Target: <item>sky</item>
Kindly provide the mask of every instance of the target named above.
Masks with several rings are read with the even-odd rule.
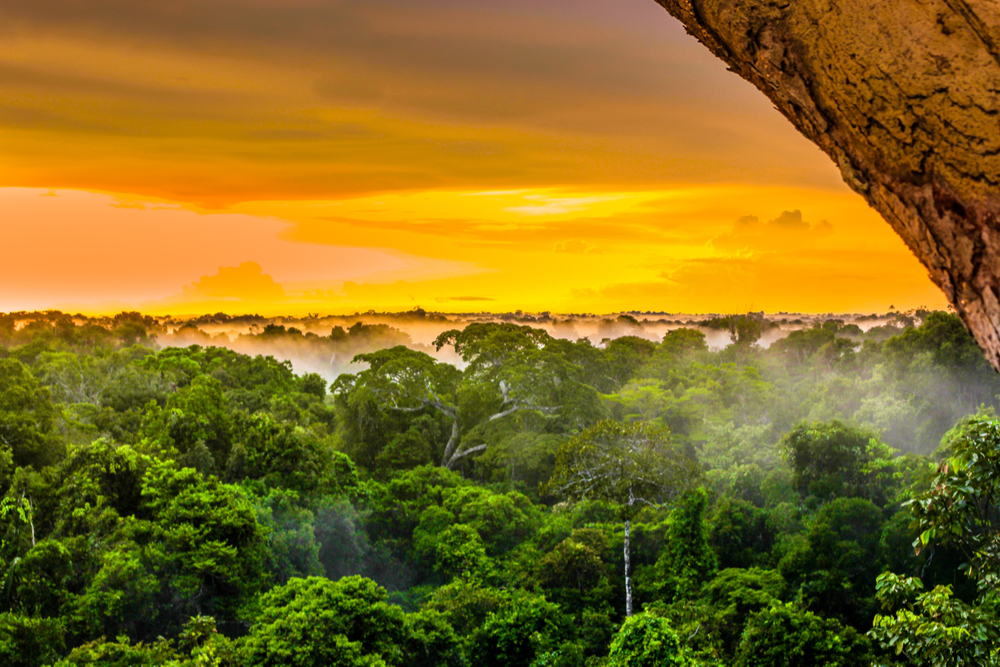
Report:
[[[82,0],[5,0],[0,6],[0,224],[4,261],[0,263],[0,311],[51,308],[97,314],[135,307],[154,314],[236,313],[289,314],[387,310],[608,312],[642,310],[677,312],[866,312],[946,305],[920,264],[881,218],[843,184],[831,160],[796,132],[759,92],[727,70],[651,0]]]

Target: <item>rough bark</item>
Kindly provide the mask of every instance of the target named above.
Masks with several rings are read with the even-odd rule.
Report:
[[[994,0],[656,0],[738,75],[756,85],[795,126],[836,161],[846,182],[880,212],[924,264],[971,331],[995,368],[1000,369],[1000,80],[1000,4]]]

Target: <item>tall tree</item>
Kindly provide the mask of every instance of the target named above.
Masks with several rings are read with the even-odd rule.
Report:
[[[547,347],[554,340],[543,330],[506,323],[474,323],[463,329],[443,332],[434,343],[438,349],[452,345],[468,366],[461,371],[426,354],[400,346],[356,356],[354,361],[369,364],[369,368],[352,377],[339,377],[333,388],[337,393],[368,392],[389,410],[401,413],[436,412],[450,421],[450,435],[443,449],[440,465],[452,469],[466,457],[483,452],[490,446],[489,442],[467,443],[462,437],[476,428],[525,412],[547,415],[559,413],[572,422],[586,421],[575,416],[600,403],[596,391],[578,380],[579,367],[565,359],[559,346]],[[584,425],[572,423],[575,429]]]
[[[676,447],[671,445],[668,432],[655,429],[644,423],[625,423],[607,420],[601,422],[566,442],[558,453],[556,469],[548,485],[548,490],[573,500],[588,498],[606,500],[619,506],[624,525],[624,561],[626,616],[632,616],[632,593],[630,573],[630,547],[631,521],[642,506],[656,506],[689,489],[698,478],[698,467]]]
[[[391,410],[410,413],[433,410],[447,417],[451,423],[450,437],[445,447],[441,465],[451,468],[457,460],[472,452],[458,452],[462,429],[462,422],[457,402],[456,393],[462,372],[448,364],[440,363],[425,353],[412,350],[404,346],[396,346],[391,348],[367,354],[357,355],[353,361],[369,364],[369,368],[359,373],[350,389],[362,387],[373,393]],[[341,380],[337,387],[344,386]]]

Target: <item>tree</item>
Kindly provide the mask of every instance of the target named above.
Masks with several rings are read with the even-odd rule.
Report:
[[[668,527],[665,546],[657,562],[658,586],[667,591],[672,598],[691,596],[697,592],[705,581],[712,576],[717,568],[716,556],[709,543],[709,532],[705,520],[705,513],[708,502],[708,492],[703,488],[699,488],[683,495],[677,502],[668,519]]]
[[[221,382],[212,376],[200,375],[191,380],[190,385],[171,395],[167,402],[167,408],[173,411],[176,419],[170,433],[176,447],[183,453],[187,452],[197,443],[202,443],[209,451],[217,468],[224,466],[230,452],[231,442],[231,420],[228,410],[228,400]]]
[[[727,497],[718,502],[711,522],[710,541],[718,559],[720,569],[735,568],[748,568],[767,558],[775,540],[774,532],[767,524],[766,513],[745,500],[731,498]]]
[[[548,415],[556,413],[565,402],[568,387],[579,385],[573,377],[573,366],[558,354],[545,348],[553,340],[544,330],[507,323],[472,323],[462,330],[450,330],[439,335],[434,342],[436,350],[451,345],[467,365],[459,392],[459,400],[467,405],[467,410],[480,413],[479,418],[467,420],[471,423],[491,423],[521,412],[529,412]],[[485,450],[490,445],[481,443],[452,454],[453,459]],[[446,465],[452,465],[446,455]]]
[[[723,327],[729,331],[731,340],[733,344],[739,347],[748,347],[754,345],[760,338],[762,334],[762,327],[763,317],[752,313],[738,315],[731,315],[721,319],[721,323]]]
[[[771,346],[771,350],[781,354],[794,361],[798,365],[804,364],[823,347],[837,341],[836,330],[832,328],[816,325],[811,328],[792,331],[788,336],[774,342]]]
[[[53,663],[65,649],[63,622],[57,619],[28,617],[3,612],[0,616],[0,660],[9,667],[39,667]]]
[[[734,664],[735,667],[869,667],[869,648],[864,636],[849,627],[845,628],[840,623],[797,608],[793,605],[778,603],[763,610],[751,617],[743,634]]]
[[[945,439],[942,447],[952,455],[941,462],[928,490],[916,495],[910,503],[919,537],[913,542],[918,552],[933,555],[936,546],[953,547],[961,553],[965,561],[962,567],[978,586],[979,595],[971,604],[954,597],[951,586],[938,586],[926,592],[921,580],[887,573],[877,579],[878,602],[890,613],[877,615],[870,635],[887,651],[897,655],[907,665],[951,666],[956,665],[1000,665],[1000,635],[996,611],[998,603],[997,587],[1000,582],[1000,421],[982,412],[959,424]]]
[[[609,579],[610,569],[602,558],[604,544],[594,544],[595,540],[586,538],[596,533],[598,538],[604,538],[599,532],[586,530],[582,533],[576,533],[558,544],[537,562],[537,579],[549,597],[568,612],[580,615],[587,607],[595,605],[611,587]]]
[[[666,619],[647,613],[641,613],[627,618],[611,643],[607,663],[607,667],[686,667],[695,663],[684,656],[678,637],[672,629]]]
[[[476,530],[465,524],[455,524],[442,531],[438,537],[435,546],[435,569],[449,578],[459,576],[474,580],[481,580],[491,570],[492,564],[486,553],[482,539]]]
[[[814,496],[823,500],[844,496],[861,496],[877,502],[884,501],[885,487],[890,479],[889,470],[893,451],[871,434],[835,420],[827,423],[801,424],[790,431],[781,442],[793,471],[795,485],[802,496]]]
[[[777,571],[751,568],[749,569],[724,569],[704,587],[704,597],[715,610],[715,622],[723,653],[730,663],[734,657],[741,637],[749,617],[779,602],[786,588],[785,581]]]
[[[509,323],[471,323],[462,330],[449,330],[442,333],[435,339],[434,346],[439,350],[450,344],[464,361],[472,365],[476,373],[503,366],[506,361],[526,351],[541,349],[553,339],[545,330]]]
[[[952,453],[951,457],[941,462],[928,490],[916,495],[911,503],[919,536],[914,545],[918,551],[932,551],[934,545],[954,546],[964,554],[970,576],[976,579],[982,592],[996,591],[1000,583],[1000,420],[982,413],[969,418],[950,433],[944,444]]]
[[[677,356],[707,351],[708,347],[706,341],[704,333],[696,329],[686,328],[679,328],[667,332],[664,337],[660,347],[662,352],[673,356]]]
[[[994,667],[1000,664],[1000,625],[995,613],[989,608],[970,605],[954,597],[950,586],[938,586],[930,591],[924,591],[922,580],[912,577],[901,577],[892,573],[884,573],[878,577],[877,588],[879,601],[884,609],[893,613],[876,615],[869,636],[882,648],[893,664],[911,666],[944,667],[973,666]]]
[[[412,413],[430,410],[438,411],[452,423],[449,439],[445,446],[441,465],[450,468],[460,459],[472,452],[459,452],[462,426],[456,395],[458,384],[461,379],[461,372],[449,364],[439,363],[432,356],[401,346],[397,346],[389,349],[355,356],[354,363],[368,363],[370,368],[359,373],[351,389],[361,389],[373,393],[391,410]]]
[[[14,464],[18,466],[32,465],[38,469],[57,460],[61,452],[51,436],[55,414],[48,389],[40,386],[28,367],[16,359],[0,358],[0,448],[7,448],[11,450]]]
[[[403,662],[404,667],[461,667],[465,664],[461,654],[459,639],[454,630],[441,613],[428,609],[405,616],[405,654]]]
[[[243,643],[242,653],[247,663],[264,667],[325,667],[332,665],[347,667],[372,667],[402,664],[405,635],[404,615],[401,609],[385,602],[386,591],[370,580],[355,575],[336,582],[317,577],[291,579],[287,584],[274,588],[261,598],[259,615]]]
[[[630,380],[638,369],[648,358],[654,354],[657,348],[656,344],[648,340],[634,336],[624,336],[612,340],[607,343],[605,349],[608,362],[608,379],[612,389],[618,389]]]
[[[241,488],[222,484],[215,477],[205,478],[191,468],[178,469],[173,463],[156,463],[144,474],[142,489],[142,502],[137,513],[140,521],[123,523],[119,553],[105,559],[104,567],[110,581],[101,582],[99,574],[81,601],[93,618],[100,619],[116,585],[129,585],[147,576],[157,588],[155,606],[160,625],[155,629],[148,628],[150,638],[175,629],[192,615],[210,614],[226,624],[234,624],[237,611],[262,589],[265,579],[263,568],[265,538],[252,504]],[[132,618],[124,608],[120,617],[127,623],[151,619]]]
[[[238,441],[230,458],[226,477],[233,481],[245,479],[263,479],[267,485],[293,489],[304,494],[324,493],[349,493],[358,483],[353,463],[346,454],[334,451],[309,430],[278,423],[267,413],[258,413],[250,416],[238,415],[233,428],[233,438]]]
[[[641,423],[628,424],[614,421],[602,421],[568,441],[558,452],[556,470],[547,486],[550,492],[575,500],[590,498],[606,500],[618,505],[625,525],[624,560],[626,615],[632,616],[632,589],[630,575],[630,544],[631,522],[636,512],[644,506],[655,506],[686,490],[699,477],[696,465],[675,447],[670,446],[668,434]]]
[[[517,596],[488,617],[485,623],[470,636],[468,658],[469,664],[485,667],[530,667],[537,657],[555,647],[560,631],[560,616],[558,607],[541,597],[521,594]]]
[[[441,454],[440,465],[452,469],[468,457],[483,452],[500,440],[490,429],[516,414],[558,415],[561,429],[575,430],[591,422],[593,414],[605,414],[596,391],[578,380],[581,369],[563,357],[566,345],[557,345],[544,330],[510,324],[474,323],[461,330],[445,331],[434,342],[438,349],[451,344],[468,365],[461,371],[426,354],[400,346],[354,357],[356,362],[369,364],[369,368],[350,378],[341,377],[335,384],[335,390],[345,404],[360,403],[370,396],[379,407],[395,413],[437,413],[450,424],[450,434]],[[384,449],[391,435],[382,431],[379,435]],[[370,456],[372,466],[377,455]]]
[[[937,311],[929,314],[919,327],[908,328],[887,341],[883,347],[883,352],[888,360],[900,365],[908,363],[920,353],[930,353],[936,365],[953,373],[966,382],[983,371],[987,363],[972,337],[955,314]]]
[[[879,545],[883,527],[882,512],[869,501],[859,498],[842,498],[826,503],[812,518],[803,541],[786,554],[778,565],[784,578],[799,589],[798,602],[806,608],[839,618],[857,628],[865,628],[874,613],[874,582],[882,567],[878,557]]]

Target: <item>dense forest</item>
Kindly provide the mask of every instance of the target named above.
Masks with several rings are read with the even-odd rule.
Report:
[[[631,316],[607,325],[618,337],[572,339],[525,321],[481,321],[438,332],[429,346],[386,324],[335,326],[324,336],[273,323],[247,332],[239,343],[311,350],[351,372],[296,374],[290,361],[218,346],[196,323],[168,330],[162,321],[133,312],[94,320],[50,312],[0,316],[0,665],[238,665],[378,667],[499,667],[999,665],[1000,636],[996,593],[1000,568],[1000,381],[955,315],[923,312],[868,328],[829,317],[761,342],[783,325],[755,314],[712,318],[647,339]],[[732,341],[724,348],[708,347],[714,331]]]

